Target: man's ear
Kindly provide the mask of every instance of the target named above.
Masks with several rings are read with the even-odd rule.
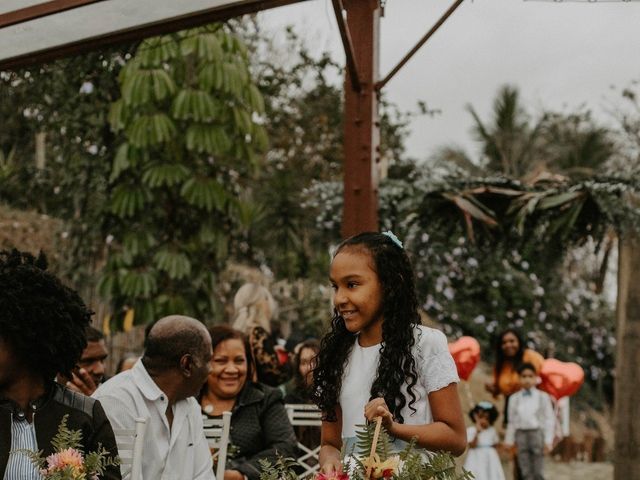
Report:
[[[186,354],[181,357],[179,364],[181,371],[185,376],[189,377],[192,375],[194,360],[191,354]]]

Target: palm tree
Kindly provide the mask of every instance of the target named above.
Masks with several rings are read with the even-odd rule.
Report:
[[[455,146],[442,146],[434,156],[435,165],[447,165],[458,171],[475,176],[500,174],[510,178],[533,181],[541,176],[560,175],[585,178],[599,172],[615,153],[615,147],[608,130],[594,124],[589,112],[579,112],[570,114],[544,113],[534,120],[524,108],[519,91],[515,86],[504,85],[499,90],[493,102],[492,115],[487,121],[483,120],[471,104],[466,107],[473,119],[472,135],[481,146],[481,157],[476,160],[469,157],[464,150]]]

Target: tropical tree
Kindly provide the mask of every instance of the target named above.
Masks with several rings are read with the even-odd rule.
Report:
[[[64,59],[46,64],[0,73],[0,200],[17,209],[32,210],[60,220],[60,255],[53,264],[58,274],[70,281],[80,289],[87,301],[91,301],[96,281],[96,272],[101,268],[104,251],[105,227],[103,209],[106,199],[115,137],[108,127],[107,118],[110,103],[117,97],[119,91],[116,78],[127,54],[133,48],[130,44]]]
[[[146,323],[165,314],[179,312],[209,320],[218,312],[219,300],[216,295],[216,276],[229,257],[237,253],[231,239],[240,236],[246,212],[243,195],[246,185],[260,165],[262,152],[267,149],[267,138],[263,125],[264,102],[249,73],[246,47],[229,25],[216,24],[208,26],[144,40],[120,74],[121,98],[112,104],[109,117],[113,130],[123,135],[111,171],[111,191],[109,207],[111,213],[109,258],[100,285],[100,293],[111,300],[115,314],[111,321],[120,322],[127,311],[135,311],[136,322]]]
[[[533,180],[555,174],[581,179],[600,173],[615,155],[617,150],[610,131],[596,124],[588,110],[567,113],[544,112],[537,117],[530,116],[523,104],[517,87],[506,85],[499,89],[493,103],[492,116],[487,120],[483,120],[472,105],[466,106],[474,121],[472,133],[480,148],[481,154],[478,159],[472,159],[461,147],[451,146],[440,147],[432,159],[437,165],[447,168],[455,174],[478,176],[502,175],[514,179]]]

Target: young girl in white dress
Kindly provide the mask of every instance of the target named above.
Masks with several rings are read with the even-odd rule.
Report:
[[[397,440],[408,441],[415,437],[418,446],[432,451],[443,450],[460,456],[466,447],[465,429],[457,389],[458,376],[454,362],[448,350],[446,337],[439,331],[421,325],[412,267],[400,241],[391,232],[359,234],[342,242],[333,257],[330,270],[330,280],[334,290],[334,312],[330,332],[323,338],[314,373],[314,399],[324,413],[321,435],[320,467],[323,474],[341,470],[340,451],[344,444],[347,452],[354,441],[357,426],[380,416],[388,433]]]
[[[499,442],[499,437],[493,425],[498,416],[498,412],[495,406],[491,402],[481,401],[470,411],[469,415],[475,425],[467,428],[467,437],[469,449],[464,466],[465,469],[471,472],[476,480],[504,480],[505,478],[503,469],[497,452],[495,447]]]

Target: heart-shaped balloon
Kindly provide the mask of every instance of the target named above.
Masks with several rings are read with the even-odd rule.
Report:
[[[563,362],[553,358],[549,359],[545,359],[543,363],[539,374],[542,381],[538,387],[542,390],[547,392],[556,399],[573,395],[579,390],[584,381],[584,371],[580,365],[572,362]]]
[[[480,346],[478,342],[475,338],[468,336],[462,336],[456,342],[449,343],[448,347],[456,365],[459,377],[464,380],[468,380],[471,374],[480,360]]]

